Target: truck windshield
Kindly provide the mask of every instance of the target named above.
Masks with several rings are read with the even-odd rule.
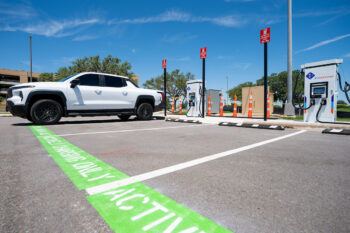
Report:
[[[70,75],[70,76],[63,78],[57,81],[58,82],[63,82],[69,79],[75,75]]]

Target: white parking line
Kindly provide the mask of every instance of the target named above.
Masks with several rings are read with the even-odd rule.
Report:
[[[302,133],[306,132],[306,130],[302,130],[296,132],[275,138],[256,143],[231,150],[212,155],[197,159],[175,165],[160,169],[145,173],[121,180],[115,181],[97,186],[86,189],[87,193],[91,195],[99,193],[115,188],[147,180],[167,174],[171,173],[201,164],[214,160],[241,152],[271,143],[291,137],[295,136]]]
[[[159,130],[172,129],[185,128],[194,127],[205,126],[203,125],[186,125],[184,126],[175,126],[167,127],[149,128],[130,129],[124,130],[106,131],[87,132],[77,133],[59,134],[57,135],[60,136],[69,136],[86,135],[102,134],[119,133],[135,132],[142,131],[150,131]]]

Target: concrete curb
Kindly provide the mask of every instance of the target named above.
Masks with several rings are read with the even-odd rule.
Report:
[[[11,117],[14,115],[10,114],[4,113],[5,114],[1,113],[0,112],[0,117]]]
[[[328,128],[341,129],[350,129],[350,123],[349,125],[343,124],[342,125],[338,124],[333,124],[315,123],[296,122],[279,122],[277,121],[273,123],[276,125],[282,126],[286,128],[298,128],[303,129],[307,128],[324,129]],[[267,125],[272,123],[264,122],[257,122],[258,123],[256,124]],[[252,122],[250,123],[254,123],[256,122]]]
[[[324,134],[331,134],[346,135],[350,135],[350,130],[348,129],[326,129],[321,132]]]
[[[198,120],[194,120],[180,119],[166,118],[165,121],[172,122],[188,123],[201,124],[202,124],[202,122]]]
[[[281,119],[275,120],[269,120],[265,122],[262,120],[256,120],[252,119],[252,120],[240,118],[218,117],[206,117],[204,118],[196,118],[193,120],[197,120],[205,124],[216,124],[216,125],[221,122],[233,123],[246,124],[257,124],[265,126],[277,125],[285,128],[302,129],[325,129],[329,128],[336,129],[350,129],[350,121],[349,124],[342,124],[312,123],[308,123],[299,121],[285,120]],[[170,118],[171,119],[182,119],[180,120],[189,119],[184,116],[171,115],[166,117],[166,119]]]
[[[163,116],[153,116],[153,118],[151,119],[156,120],[163,120],[166,118]]]
[[[261,129],[278,130],[283,130],[286,129],[282,126],[278,125],[270,125],[260,124],[242,123],[237,123],[225,122],[221,122],[217,125],[222,126],[237,127],[250,128]]]

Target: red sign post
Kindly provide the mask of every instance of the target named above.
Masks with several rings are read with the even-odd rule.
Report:
[[[268,43],[270,42],[271,38],[270,32],[270,28],[266,28],[261,30],[260,31],[260,43],[263,44],[264,44],[264,121],[268,120],[267,119],[267,102],[268,88],[267,84],[268,66]]]
[[[270,42],[270,28],[267,28],[260,30],[260,43],[266,43]]]
[[[162,61],[162,68],[165,69],[167,65],[167,61],[168,60],[164,59]]]
[[[201,49],[200,47],[200,57],[202,60],[202,94],[201,92],[202,96],[202,114],[201,112],[203,119],[205,116],[205,62],[207,55],[207,49],[206,47],[202,47]]]
[[[200,57],[201,59],[205,59],[207,56],[207,48],[205,47],[201,48],[200,49]]]
[[[166,110],[167,112],[167,94],[166,85],[167,87],[166,78],[167,80],[166,76],[167,72],[166,71],[167,61],[168,60],[164,59],[162,61],[162,66],[164,73],[164,113],[165,117],[167,115]]]

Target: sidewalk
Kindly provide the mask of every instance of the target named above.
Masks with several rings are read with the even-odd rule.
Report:
[[[12,114],[8,112],[0,112],[0,117],[12,117]]]
[[[265,121],[262,119],[237,118],[229,117],[207,117],[203,118],[195,117],[187,117],[184,115],[169,115],[165,118],[170,119],[186,119],[197,120],[205,124],[219,124],[220,122],[239,123],[257,124],[264,125],[273,125],[282,126],[286,128],[298,128],[296,129],[314,128],[327,129],[325,128],[342,129],[350,129],[350,124],[332,124],[314,123],[310,123],[299,121],[288,120],[282,119],[272,119]]]

